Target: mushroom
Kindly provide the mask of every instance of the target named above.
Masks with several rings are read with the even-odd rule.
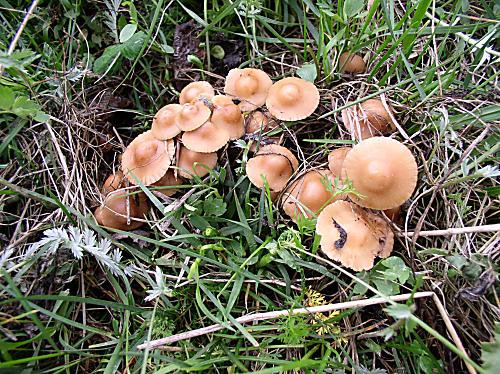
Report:
[[[268,145],[261,148],[254,157],[248,160],[246,167],[246,172],[249,179],[252,184],[259,188],[263,188],[266,180],[270,190],[276,192],[283,190],[289,179],[298,168],[298,161],[294,155],[286,148],[278,145]]]
[[[184,132],[182,136],[182,141],[185,147],[193,151],[204,153],[211,153],[216,151],[228,143],[229,139],[229,134],[221,125],[217,125],[209,121],[192,131]]]
[[[216,152],[210,153],[206,153],[196,152],[189,149],[183,146],[181,146],[179,154],[179,158],[177,164],[179,169],[179,173],[183,178],[191,179],[195,176],[202,177],[206,175],[213,169],[216,167],[218,158]]]
[[[209,107],[205,105],[204,101],[195,101],[195,102],[182,105],[181,110],[177,114],[175,120],[177,127],[184,131],[192,131],[198,128],[208,121],[211,115],[211,111]]]
[[[401,214],[401,206],[397,206],[397,207],[389,209],[387,209],[383,211],[386,216],[393,222],[395,223],[399,223]]]
[[[101,191],[104,196],[108,195],[109,193],[124,187],[124,176],[123,172],[119,170],[109,176],[108,177],[103,184]]]
[[[133,184],[137,184],[136,177],[143,185],[149,185],[159,180],[167,171],[175,155],[175,145],[173,140],[164,141],[156,139],[152,134],[151,129],[137,136],[128,146],[122,156],[122,170],[129,181]]]
[[[329,170],[333,173],[334,176],[339,177],[341,176],[342,166],[345,158],[347,154],[352,148],[353,147],[342,147],[334,150],[329,153],[328,158],[328,166]]]
[[[294,121],[304,119],[313,113],[319,104],[320,96],[318,90],[314,84],[299,78],[293,77],[288,77],[274,83],[270,89],[266,101],[266,105],[270,113],[275,117],[281,120],[288,121]]]
[[[381,210],[393,208],[403,204],[412,194],[417,184],[417,165],[414,157],[408,148],[397,140],[385,137],[372,137],[354,146],[346,156],[343,165],[343,178],[348,178],[352,183],[353,187],[361,196],[351,193],[350,198],[356,203],[364,207]]]
[[[248,115],[245,121],[246,123],[246,128],[245,130],[247,134],[263,132],[262,133],[275,129],[279,124],[272,118],[271,118],[260,111],[254,111]]]
[[[182,104],[190,103],[195,100],[202,96],[208,99],[214,98],[215,93],[214,89],[211,84],[205,81],[195,81],[197,82],[192,82],[183,88],[180,94],[179,99],[179,103]]]
[[[388,224],[381,218],[352,203],[345,201],[337,201],[324,208],[317,218],[316,231],[321,237],[321,249],[329,258],[340,262],[345,266],[357,271],[368,270],[373,267],[375,257],[386,257],[390,255],[394,241],[394,236]]]
[[[157,191],[168,197],[173,195],[180,190],[172,187],[182,185],[183,181],[181,177],[176,177],[175,173],[173,169],[169,169],[161,179],[151,185],[157,187]],[[166,187],[168,188],[161,188]]]
[[[349,52],[343,52],[339,57],[339,63],[340,71],[344,73],[349,73],[356,74],[365,72],[366,68],[366,65],[363,59],[360,55]]]
[[[377,99],[369,99],[360,104],[343,109],[341,113],[343,122],[348,131],[353,135],[355,139],[362,140],[375,136],[388,133],[392,130],[394,125],[390,115],[385,108],[381,100]]]
[[[153,120],[151,130],[153,136],[160,140],[165,140],[173,138],[179,134],[181,130],[176,124],[176,117],[179,112],[182,108],[182,106],[178,104],[168,104],[160,109],[156,114]]]
[[[120,230],[133,230],[138,228],[145,223],[136,219],[141,218],[149,211],[147,199],[144,193],[129,194],[126,190],[117,190],[108,194],[104,201],[104,204],[95,210],[94,215],[98,224],[102,226]]]
[[[224,92],[239,99],[241,102],[239,105],[242,111],[251,111],[265,104],[269,89],[272,85],[271,78],[262,70],[253,68],[237,69],[237,68],[229,71],[225,83]]]
[[[332,202],[345,197],[344,195],[335,195],[334,175],[327,169],[317,169],[310,171],[303,175],[290,186],[287,188],[282,201],[282,206],[285,213],[295,222],[300,218],[305,217],[311,217],[316,215],[327,205]]]
[[[211,118],[211,122],[218,126],[225,129],[229,136],[230,141],[241,138],[245,133],[244,119],[242,115],[241,111],[239,107],[233,103],[222,106],[216,105],[213,110]]]
[[[215,95],[211,100],[212,105],[215,106],[222,106],[234,104],[233,100],[230,96],[224,95]]]

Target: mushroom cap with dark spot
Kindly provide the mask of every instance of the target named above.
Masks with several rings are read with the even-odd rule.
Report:
[[[178,104],[168,104],[160,109],[156,114],[153,120],[151,130],[153,136],[160,140],[165,140],[173,138],[179,134],[181,130],[176,123],[176,117],[178,113],[182,108],[182,106]]]
[[[262,70],[253,68],[237,69],[237,68],[229,71],[225,83],[224,92],[239,99],[241,102],[239,105],[242,111],[248,111],[256,109],[264,104],[270,88],[272,84],[271,78]]]

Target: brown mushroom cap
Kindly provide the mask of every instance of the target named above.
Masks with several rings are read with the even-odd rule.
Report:
[[[202,96],[208,99],[214,98],[215,93],[214,89],[211,84],[205,81],[197,81],[189,84],[183,88],[180,94],[179,99],[179,103],[182,104],[190,103],[194,100]]]
[[[414,157],[408,148],[396,140],[385,137],[374,137],[365,140],[355,146],[347,155],[343,164],[343,176],[351,180],[354,188],[357,192],[364,196],[360,198],[353,194],[350,194],[351,199],[358,204],[365,207],[382,210],[393,208],[403,204],[412,194],[417,184],[417,165]]]
[[[363,118],[373,130],[377,131],[380,133],[386,133],[392,129],[394,125],[392,121],[391,116],[384,106],[381,100],[377,99],[368,99],[360,104],[360,107]],[[392,109],[388,107],[390,111],[392,115]]]
[[[229,133],[221,126],[208,121],[195,130],[183,133],[182,137],[182,141],[185,147],[193,151],[204,153],[211,153],[216,151],[228,143],[229,139]]]
[[[103,206],[97,208],[94,214],[98,224],[107,227],[122,230],[133,230],[138,228],[145,223],[134,219],[135,218],[141,218],[148,212],[149,208],[146,196],[142,192],[137,194],[130,194],[124,190],[117,190],[108,194],[104,202]],[[130,216],[130,224],[127,223],[127,217]]]
[[[192,131],[198,128],[208,121],[210,117],[211,113],[210,108],[205,105],[202,101],[196,101],[193,103],[183,104],[181,110],[177,114],[175,120],[177,127],[184,131]]]
[[[277,121],[271,118],[260,111],[254,111],[249,114],[246,118],[245,123],[246,121],[246,134],[257,133],[261,132],[263,133],[275,129],[278,125]]]
[[[401,215],[401,206],[397,206],[397,207],[385,210],[384,211],[385,214],[389,219],[395,223],[399,223]]]
[[[119,189],[125,187],[124,183],[125,181],[123,172],[119,170],[109,176],[108,177],[103,184],[101,191],[103,195],[105,195],[109,194],[109,193]]]
[[[164,187],[169,187],[178,186],[182,185],[183,181],[181,177],[176,177],[175,173],[173,169],[169,169],[161,179],[151,185],[155,187],[159,187],[157,191],[168,197],[173,195],[180,190],[177,188],[161,188]]]
[[[360,55],[347,52],[343,52],[339,57],[339,63],[340,71],[345,73],[349,73],[356,74],[365,72],[366,68],[366,65],[363,59]]]
[[[215,95],[211,100],[213,106],[218,106],[233,105],[234,103],[232,97],[224,95]]]
[[[282,205],[284,211],[295,223],[299,217],[311,217],[318,214],[326,205],[341,198],[345,198],[344,195],[335,196],[335,190],[334,177],[328,169],[312,170],[303,175],[288,188],[284,194]]]
[[[179,170],[180,175],[185,178],[191,179],[195,176],[202,177],[206,175],[213,169],[217,166],[218,157],[216,152],[210,153],[206,153],[196,152],[189,149],[181,145],[179,159],[177,163]]]
[[[342,147],[334,150],[329,153],[328,158],[328,166],[329,170],[333,173],[334,176],[339,177],[341,176],[343,162],[347,154],[352,148],[353,147]]]
[[[271,78],[263,70],[252,68],[246,68],[244,69],[234,69],[230,70],[226,78],[224,90],[225,93],[236,97],[242,102],[239,105],[242,111],[248,111],[253,110],[261,106],[265,103],[268,92],[272,84]]]
[[[263,147],[254,157],[248,160],[246,167],[246,172],[250,182],[259,188],[264,188],[264,177],[267,182],[271,191],[281,191],[286,185],[289,179],[298,167],[298,161],[294,155],[286,148],[276,145],[268,145]]]
[[[211,120],[212,123],[225,129],[229,136],[230,141],[241,138],[245,133],[244,119],[240,109],[237,105],[233,104],[229,104],[222,106],[215,106],[212,113]]]
[[[270,113],[278,119],[286,121],[294,121],[304,119],[313,113],[319,104],[320,97],[319,92],[315,85],[312,83],[296,77],[289,77],[276,82],[271,87],[266,101],[266,105]]]
[[[146,131],[135,138],[129,145],[123,154],[122,159],[122,170],[129,181],[133,184],[137,184],[135,177],[142,183],[147,186],[159,180],[167,171],[174,157],[175,151],[175,145],[173,140],[164,141],[156,139],[150,131]]]
[[[330,258],[336,261],[340,261],[343,265],[357,271],[368,270],[372,268],[375,256],[387,257],[392,249],[393,241],[393,234],[389,227],[383,220],[379,221],[377,216],[368,212],[352,203],[345,201],[337,201],[327,206],[319,215],[316,226],[316,231],[321,237],[320,245],[323,252]]]
[[[160,109],[156,114],[153,119],[151,131],[154,137],[160,140],[165,140],[173,138],[179,134],[181,130],[176,124],[176,117],[179,112],[182,108],[182,106],[178,104],[168,104]]]

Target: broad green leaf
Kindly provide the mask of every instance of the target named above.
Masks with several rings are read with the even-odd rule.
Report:
[[[346,18],[350,18],[357,15],[363,10],[364,6],[364,0],[346,0],[344,4],[344,14]]]
[[[409,306],[405,304],[397,304],[393,305],[389,305],[388,307],[384,308],[384,311],[392,317],[397,320],[400,319],[407,319],[411,317],[412,313],[412,308]]]
[[[114,64],[117,60],[123,46],[117,45],[113,45],[106,48],[101,56],[95,60],[93,68],[94,72],[98,74],[102,74],[109,70]]]
[[[216,198],[210,197],[205,200],[203,205],[203,209],[206,215],[217,216],[221,216],[225,213],[227,209],[227,205],[222,198]]]
[[[128,41],[134,34],[137,29],[137,25],[135,24],[127,24],[121,31],[119,37],[119,39],[120,43],[124,43]]]
[[[298,75],[303,79],[310,82],[314,82],[317,76],[317,72],[316,67],[314,63],[307,63],[309,64],[304,64],[302,67],[297,70],[297,75]]]
[[[14,103],[15,99],[15,95],[13,90],[8,87],[4,86],[0,86],[0,109],[6,111],[10,110],[10,109]]]
[[[141,31],[136,33],[122,45],[121,53],[125,57],[130,60],[134,60],[140,52],[146,38],[146,34]]]

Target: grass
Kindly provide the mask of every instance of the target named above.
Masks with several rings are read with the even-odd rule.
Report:
[[[323,100],[313,116],[277,130],[302,163],[302,170],[325,164],[329,150],[352,141],[339,125],[341,109],[380,94],[394,107],[400,128],[396,137],[408,143],[419,163],[419,185],[404,210],[403,229],[431,230],[497,224],[499,212],[498,155],[500,110],[498,103],[498,8],[492,2],[451,0],[401,2],[374,0],[370,10],[364,1],[256,0],[208,1],[47,1],[37,6],[12,49],[11,44],[31,3],[15,0],[0,0],[0,64],[4,73],[0,76],[0,207],[2,252],[0,258],[0,370],[61,373],[102,371],[106,373],[235,372],[270,373],[287,372],[426,373],[467,371],[463,355],[450,335],[435,303],[424,298],[396,304],[347,309],[336,313],[295,315],[243,325],[235,321],[239,316],[349,301],[364,296],[387,296],[423,291],[435,291],[478,373],[495,371],[482,358],[481,343],[493,340],[499,315],[498,289],[498,231],[432,237],[398,238],[392,258],[378,262],[370,272],[354,273],[321,260],[313,220],[294,225],[269,199],[269,193],[252,188],[243,170],[249,153],[243,141],[222,151],[219,168],[206,178],[183,186],[175,199],[161,200],[145,189],[155,208],[147,218],[146,229],[129,233],[105,231],[94,223],[91,212],[102,202],[98,188],[108,173],[118,168],[118,156],[134,136],[149,128],[152,116],[164,104],[176,101],[181,86],[194,79],[207,79],[220,91],[229,64],[263,67],[274,79],[307,71],[314,76]],[[225,326],[223,330],[178,342],[158,350],[137,350],[137,346],[147,341],[202,328],[216,323]],[[338,74],[337,57],[346,50],[361,52],[370,67],[366,75],[351,77]],[[200,39],[179,64],[175,47],[196,34]],[[194,32],[175,37],[176,26],[191,21]],[[50,239],[43,231],[59,229]],[[220,50],[221,46],[228,60],[220,60]]]

